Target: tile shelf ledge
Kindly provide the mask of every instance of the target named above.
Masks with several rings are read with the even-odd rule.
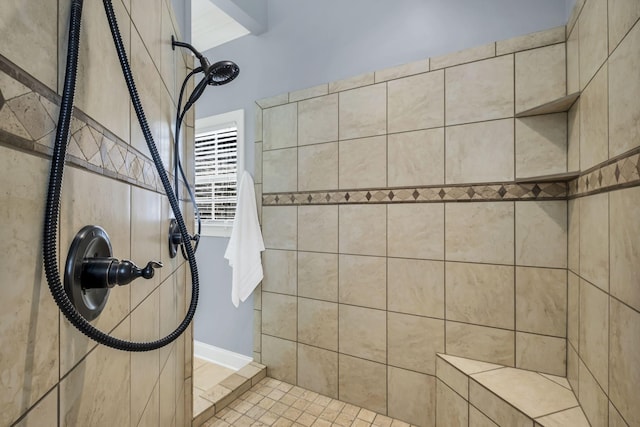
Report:
[[[574,171],[570,172],[566,172],[544,175],[537,176],[533,177],[526,177],[516,178],[515,182],[519,184],[526,183],[534,183],[557,182],[568,182],[579,177],[580,175],[580,171]]]
[[[579,97],[581,92],[575,92],[570,94],[546,103],[515,114],[515,118],[520,118],[548,114],[564,112],[568,111]]]

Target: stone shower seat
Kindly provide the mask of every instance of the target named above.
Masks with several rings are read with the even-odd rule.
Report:
[[[438,425],[454,426],[459,425],[469,426],[540,427],[570,426],[575,427],[590,426],[566,378],[443,354],[437,354],[436,375],[438,379],[437,408]]]

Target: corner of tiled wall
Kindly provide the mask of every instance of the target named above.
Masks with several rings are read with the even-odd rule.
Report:
[[[75,330],[58,311],[44,281],[39,245],[49,162],[60,97],[57,91],[63,78],[69,8],[68,3],[50,3],[32,7],[16,1],[3,5],[2,15],[14,17],[0,31],[5,42],[0,50],[0,127],[2,180],[10,190],[0,196],[5,225],[0,233],[11,244],[0,266],[5,275],[2,284],[3,317],[1,335],[4,384],[0,393],[0,425],[35,425],[191,425],[191,330],[167,347],[152,352],[132,354],[97,345]],[[142,264],[152,259],[165,261],[165,267],[152,279],[113,290],[105,311],[93,322],[94,326],[119,338],[137,341],[152,341],[172,331],[183,317],[190,300],[190,282],[183,259],[166,257],[166,229],[170,212],[135,118],[130,111],[127,91],[100,2],[85,2],[75,112],[72,121],[60,216],[60,264],[66,259],[66,250],[78,230],[87,223],[104,226],[111,238],[115,256]],[[178,33],[170,2],[164,0],[126,1],[114,0],[114,8],[142,99],[164,164],[170,163],[176,83],[186,76],[186,62],[170,48],[170,35]],[[186,129],[193,128],[193,115],[187,121]],[[31,60],[35,50],[40,60]]]
[[[637,288],[637,242],[633,239],[640,229],[640,223],[634,213],[640,202],[638,187],[626,188],[637,184],[638,146],[636,125],[640,120],[640,84],[635,70],[640,66],[640,4],[634,1],[618,1],[585,0],[577,2],[567,30],[568,85],[571,91],[581,91],[581,96],[569,113],[569,169],[582,171],[569,200],[568,285],[568,317],[567,376],[591,425],[633,425],[640,422],[640,411],[634,401],[640,389],[636,380],[640,375],[638,364],[632,361],[639,345],[640,307]]]
[[[567,172],[568,113],[564,112],[520,118],[516,114],[567,96],[565,28],[554,29],[277,96],[258,101],[262,114],[262,223],[265,246],[261,309],[261,357],[271,376],[420,425],[434,425],[427,407],[435,408],[435,353],[444,352],[559,375],[566,373],[567,212],[566,183],[518,184],[514,179]],[[456,203],[478,200],[484,203]]]

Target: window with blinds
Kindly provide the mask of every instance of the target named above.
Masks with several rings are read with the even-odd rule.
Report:
[[[198,134],[195,138],[195,197],[200,213],[203,225],[231,226],[234,218],[237,198],[238,146],[238,127],[234,125],[229,125],[223,128]]]

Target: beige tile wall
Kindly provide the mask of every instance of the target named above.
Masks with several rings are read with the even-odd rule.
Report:
[[[270,204],[260,207],[265,245],[265,278],[255,310],[257,333],[255,356],[268,366],[269,375],[422,426],[435,425],[435,353],[442,352],[564,376],[566,363],[567,247],[567,201],[504,201],[480,203],[389,203],[274,206]],[[355,77],[347,80],[258,101],[256,143],[256,162],[264,164],[255,182],[271,199],[308,191],[365,190],[416,186],[512,182],[514,178],[567,171],[567,113],[515,119],[515,113],[566,95],[566,56],[564,27],[501,43],[497,56],[495,43],[468,51]]]
[[[70,2],[46,2],[37,6],[11,0],[0,12],[3,66],[0,72],[0,113],[3,131],[0,135],[0,179],[6,191],[0,193],[0,212],[4,220],[0,232],[6,247],[0,260],[0,378],[0,425],[78,426],[99,425],[136,426],[190,426],[191,360],[191,332],[165,348],[147,353],[128,353],[96,345],[70,325],[53,302],[43,272],[41,250],[41,227],[50,162],[27,145],[15,150],[16,141],[35,141],[49,147],[57,117],[57,108],[51,102],[64,77]],[[84,7],[76,108],[106,130],[100,132],[75,120],[69,154],[85,161],[66,168],[61,204],[59,250],[62,266],[71,240],[84,224],[102,225],[111,237],[115,257],[143,265],[150,260],[163,260],[166,266],[150,281],[137,280],[130,286],[113,289],[106,310],[92,323],[98,328],[121,339],[151,342],[173,330],[184,315],[191,295],[183,259],[168,260],[165,229],[170,214],[166,197],[155,191],[157,182],[146,161],[128,156],[136,150],[149,157],[137,123],[130,110],[130,103],[101,2],[85,2]],[[186,76],[186,58],[170,49],[170,36],[177,33],[170,2],[164,0],[116,1],[114,6],[139,89],[161,156],[167,165],[171,159],[171,122],[174,115],[176,82]],[[28,88],[7,71],[8,60],[23,69],[16,74],[34,76]],[[192,133],[193,122],[191,117],[186,128]]]
[[[569,380],[591,425],[636,425],[640,423],[640,409],[636,403],[640,388],[640,369],[636,352],[640,345],[640,288],[638,284],[638,244],[640,192],[636,187],[580,197],[569,201],[568,266],[569,271],[567,368]],[[568,34],[567,55],[573,65],[568,76],[570,87],[583,89],[582,95],[571,112],[574,132],[570,132],[568,162],[583,171],[600,163],[637,149],[640,144],[637,127],[640,122],[640,91],[637,74],[640,57],[640,4],[632,0],[587,0],[583,8],[577,7],[574,13],[576,24]]]

